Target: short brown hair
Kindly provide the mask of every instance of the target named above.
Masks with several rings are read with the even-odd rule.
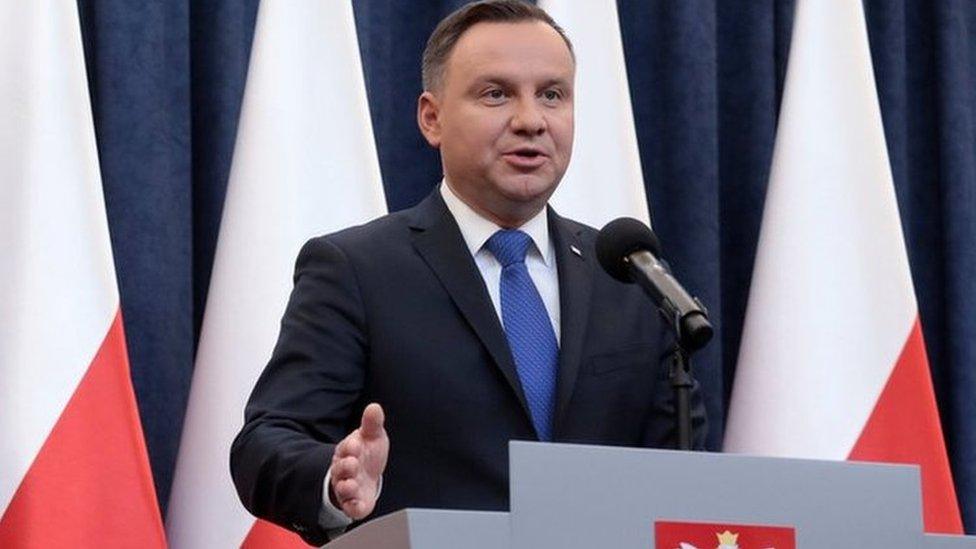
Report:
[[[468,4],[450,14],[437,25],[427,42],[422,58],[422,81],[424,90],[431,91],[441,86],[447,60],[454,47],[464,32],[476,24],[485,22],[510,23],[541,21],[552,27],[563,39],[575,61],[575,56],[572,45],[564,30],[541,8],[520,0],[484,0]]]

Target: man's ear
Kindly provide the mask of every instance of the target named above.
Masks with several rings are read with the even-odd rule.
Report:
[[[429,91],[425,91],[418,97],[417,119],[420,130],[427,141],[433,148],[439,148],[441,142],[440,105],[436,96]]]

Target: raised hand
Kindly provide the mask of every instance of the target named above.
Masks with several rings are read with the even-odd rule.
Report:
[[[351,518],[357,520],[367,516],[374,510],[380,479],[386,466],[389,450],[389,439],[384,428],[384,412],[379,404],[371,403],[364,410],[360,426],[337,445],[332,460],[330,486],[330,497],[335,505]]]

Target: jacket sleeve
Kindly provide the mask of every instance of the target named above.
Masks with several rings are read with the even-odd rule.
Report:
[[[363,406],[361,400],[367,365],[366,322],[363,304],[353,267],[341,249],[324,236],[305,243],[297,259],[293,289],[281,323],[279,338],[269,362],[256,384],[245,408],[245,424],[232,444],[230,458],[231,473],[241,501],[252,514],[297,532],[308,543],[319,545],[328,540],[328,533],[320,525],[318,519],[323,500],[323,481],[330,464],[335,445],[350,431]]]

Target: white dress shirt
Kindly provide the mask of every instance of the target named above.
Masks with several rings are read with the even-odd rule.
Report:
[[[493,234],[503,228],[482,216],[461,200],[445,180],[440,186],[439,192],[453,217],[484,281],[496,313],[501,321],[500,282],[502,264],[483,246]],[[560,312],[558,274],[553,243],[550,238],[547,213],[545,207],[519,228],[531,237],[533,245],[527,250],[525,262],[530,276],[539,292],[551,322],[558,343],[560,339]],[[325,477],[323,489],[323,505],[319,514],[319,521],[322,527],[338,534],[353,521],[333,504],[329,497],[331,466]]]
[[[440,187],[440,192],[448,209],[457,223],[463,238],[484,280],[497,315],[501,319],[500,289],[501,263],[484,246],[489,238],[503,228],[483,217],[460,199],[445,181]],[[560,317],[558,275],[553,244],[549,236],[548,220],[545,208],[518,229],[530,236],[533,244],[527,251],[525,262],[530,276],[539,292],[548,314],[558,342],[560,337]]]

